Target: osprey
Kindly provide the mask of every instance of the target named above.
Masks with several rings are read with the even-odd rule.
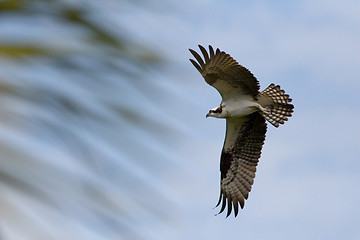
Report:
[[[189,50],[197,61],[190,59],[191,62],[204,78],[207,83],[217,89],[222,97],[221,104],[217,107],[210,110],[206,117],[226,118],[226,133],[220,161],[221,181],[220,197],[216,207],[222,204],[219,214],[223,212],[227,206],[227,218],[231,213],[233,207],[235,216],[236,217],[238,213],[239,205],[243,208],[254,181],[256,169],[264,141],[267,128],[266,120],[276,127],[288,120],[288,117],[292,116],[294,106],[290,102],[292,101],[286,93],[281,89],[279,85],[271,84],[263,91],[259,93],[259,83],[252,73],[247,69],[239,64],[228,54],[218,49],[215,51],[209,45],[209,54],[203,46],[198,45],[204,57],[204,61],[198,53],[191,49]]]

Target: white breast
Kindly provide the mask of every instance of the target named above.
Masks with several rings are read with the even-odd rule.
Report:
[[[236,98],[229,100],[221,102],[223,107],[222,111],[225,112],[227,116],[232,117],[243,117],[252,113],[258,110],[259,105],[252,97],[248,96],[241,96],[243,97]]]

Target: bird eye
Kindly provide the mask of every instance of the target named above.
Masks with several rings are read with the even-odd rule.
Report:
[[[219,107],[215,110],[211,110],[215,113],[221,113],[222,112],[222,108],[220,107]]]

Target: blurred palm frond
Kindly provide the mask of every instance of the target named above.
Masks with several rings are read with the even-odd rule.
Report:
[[[154,225],[170,219],[165,207],[174,204],[165,186],[156,175],[168,167],[162,151],[155,150],[161,146],[166,146],[166,142],[172,131],[164,122],[150,116],[158,110],[148,93],[154,91],[162,93],[157,84],[146,84],[145,88],[140,82],[156,81],[152,74],[161,62],[161,57],[151,51],[143,41],[129,37],[116,20],[106,15],[107,11],[121,8],[122,4],[132,4],[124,1],[65,1],[36,0],[30,1],[11,0],[0,2],[0,27],[2,31],[0,39],[0,147],[2,154],[0,158],[0,177],[1,193],[0,208],[2,239],[115,239],[124,238],[139,239],[149,237],[145,227],[140,233],[136,226]]]

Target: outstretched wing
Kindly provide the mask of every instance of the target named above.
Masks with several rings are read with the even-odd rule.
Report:
[[[231,98],[235,95],[244,94],[249,94],[255,97],[259,92],[259,83],[250,71],[244,67],[240,65],[228,54],[218,49],[217,48],[215,53],[213,49],[209,44],[209,55],[203,46],[199,45],[199,47],[204,57],[204,61],[198,53],[191,49],[189,50],[198,62],[190,58],[190,60],[195,67],[202,75],[207,83],[217,89],[221,95],[223,99]]]
[[[238,211],[239,203],[242,209],[244,207],[245,199],[247,199],[255,177],[256,167],[261,154],[261,151],[265,138],[267,127],[264,117],[257,112],[251,114],[246,118],[228,118],[226,121],[226,135],[220,163],[221,179],[221,188],[219,201],[217,205],[218,207],[222,200],[222,205],[219,213],[222,213],[228,206],[227,217],[230,215],[233,206],[236,218]]]

